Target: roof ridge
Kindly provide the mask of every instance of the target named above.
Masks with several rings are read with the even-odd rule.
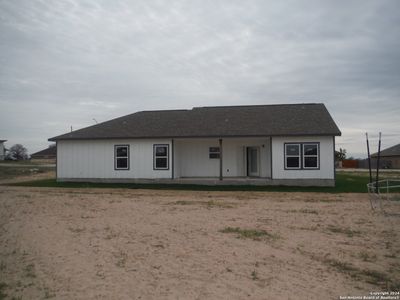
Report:
[[[325,105],[321,102],[307,102],[303,103],[299,103],[281,104],[276,104],[278,103],[272,104],[265,104],[245,105],[237,105],[217,106],[209,106],[193,107],[193,109],[213,108],[227,108],[246,107],[261,107],[280,106],[290,106],[309,105]]]

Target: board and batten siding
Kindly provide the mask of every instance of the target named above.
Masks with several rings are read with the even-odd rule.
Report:
[[[331,136],[317,136],[313,137],[272,137],[272,167],[273,179],[335,179],[334,158],[334,138]],[[311,170],[313,169],[301,170],[285,170],[285,164],[284,143],[312,143],[314,142],[319,143],[319,154],[320,152],[319,161],[320,165],[319,169]]]
[[[174,172],[175,178],[196,177],[219,177],[219,169],[220,159],[209,159],[209,147],[219,147],[219,138],[209,139],[175,139],[174,142],[174,159],[175,167]],[[223,166],[223,178],[236,177],[247,177],[246,154],[246,147],[258,147],[260,152],[260,159],[259,163],[260,171],[260,177],[269,178],[271,173],[270,156],[270,142],[269,137],[264,138],[222,138]]]
[[[139,179],[143,178],[150,179],[156,179],[171,178],[171,172],[172,154],[169,155],[169,170],[153,170],[153,144],[168,144],[171,153],[171,140],[159,139],[161,140],[73,140],[65,141],[61,140],[57,142],[57,175],[58,179],[71,179],[75,178],[86,179]],[[114,145],[129,145],[129,170],[114,170]]]

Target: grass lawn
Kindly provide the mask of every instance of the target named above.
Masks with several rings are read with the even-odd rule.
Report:
[[[11,184],[11,185],[16,186],[43,187],[83,188],[117,188],[140,189],[178,190],[190,190],[213,191],[260,191],[283,192],[315,192],[338,193],[366,193],[367,191],[366,185],[368,182],[368,176],[353,175],[348,173],[338,173],[336,179],[336,187],[298,187],[276,186],[225,185],[212,186],[210,185],[176,184],[146,184],[124,183],[92,183],[70,182],[58,182],[54,179],[50,179],[30,181]]]
[[[0,166],[0,179],[8,179],[23,176],[29,176],[34,174],[43,173],[53,170],[55,169],[51,167],[43,167],[39,165],[34,165],[34,164],[31,166],[17,166],[19,167],[11,166]]]

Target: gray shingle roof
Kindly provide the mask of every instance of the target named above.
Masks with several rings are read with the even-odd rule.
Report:
[[[144,138],[215,137],[262,136],[315,135],[324,135],[337,136],[341,133],[324,105],[325,104],[306,104],[265,105],[243,106],[203,107],[196,107],[190,110],[143,111],[135,113],[51,138],[50,141],[63,140],[86,139]]]
[[[381,157],[400,156],[400,144],[397,144],[397,145],[387,148],[381,151],[380,154]],[[374,157],[377,157],[378,153],[375,153],[370,156]]]
[[[57,152],[57,148],[54,144],[54,146],[51,146],[45,149],[32,154],[31,153],[31,158],[38,158],[46,156],[52,156],[56,157]]]

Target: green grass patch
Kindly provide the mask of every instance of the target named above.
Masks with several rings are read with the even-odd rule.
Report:
[[[238,227],[227,227],[222,230],[220,230],[220,232],[225,233],[236,233],[238,238],[250,239],[257,240],[261,240],[263,237],[275,240],[279,238],[279,235],[275,234],[268,233],[268,232],[264,230],[248,229],[242,229]]]
[[[366,269],[361,269],[355,266],[350,263],[344,262],[330,258],[332,259],[327,259],[323,261],[326,264],[337,269],[339,272],[347,274],[353,278],[357,280],[362,280],[368,283],[382,287],[390,290],[393,288],[398,287],[398,283],[393,281],[388,275],[382,272],[376,270]]]
[[[208,208],[216,208],[214,207],[221,208],[233,208],[236,206],[232,203],[230,203],[224,202],[211,200],[207,201],[193,201],[183,200],[179,200],[171,203],[169,204],[176,205],[202,205]]]
[[[357,236],[361,234],[361,232],[356,230],[352,230],[348,228],[344,228],[336,226],[330,225],[327,228],[327,230],[333,233],[338,233],[347,235],[349,237]]]
[[[185,184],[148,184],[126,183],[95,183],[73,182],[58,182],[54,179],[47,179],[8,184],[14,186],[43,187],[77,188],[116,188],[139,189],[175,190],[222,191],[254,191],[277,192],[311,192],[334,193],[367,193],[366,185],[369,181],[367,176],[362,177],[349,174],[342,173],[337,175],[335,187],[299,187],[277,186],[264,186],[242,185],[207,185]]]
[[[48,167],[42,167],[34,165],[30,166],[32,167],[20,166],[0,166],[0,179],[8,179],[17,177],[22,176],[29,176],[34,174],[43,173],[54,170],[56,168]]]
[[[297,209],[287,210],[287,212],[292,213],[298,213],[309,214],[313,214],[318,215],[318,211],[313,209],[309,209],[305,208],[306,209],[295,210]]]

